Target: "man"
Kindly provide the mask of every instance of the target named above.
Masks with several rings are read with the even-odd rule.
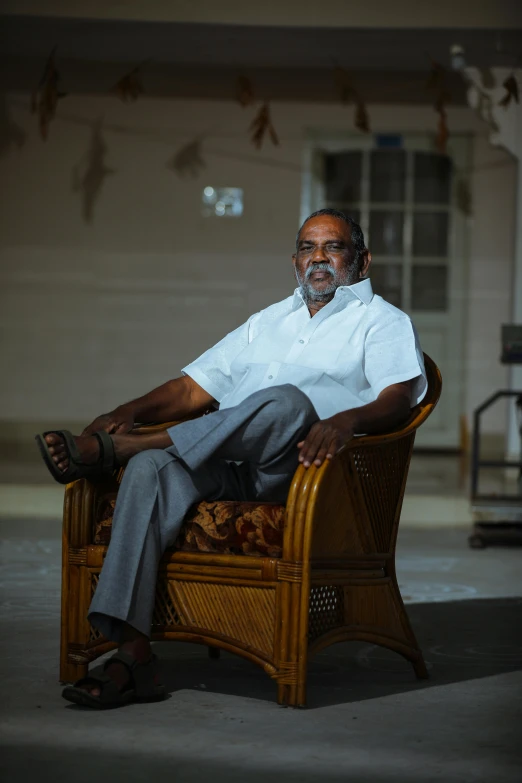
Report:
[[[63,482],[82,475],[94,478],[112,470],[115,464],[127,464],[114,515],[111,541],[88,620],[108,638],[119,642],[119,651],[100,672],[99,668],[62,693],[66,699],[94,707],[117,706],[132,701],[164,698],[164,689],[158,684],[149,639],[158,562],[166,548],[174,543],[187,510],[201,499],[237,499],[284,502],[297,464],[319,466],[357,433],[378,433],[402,424],[427,390],[421,349],[409,317],[374,294],[367,276],[371,260],[359,225],[339,211],[326,209],[313,213],[299,230],[293,262],[298,287],[293,295],[256,314],[182,371],[183,375],[95,420],[78,438],[60,430],[39,436],[41,450],[54,477]],[[136,422],[166,422],[205,412],[219,403],[219,410],[163,431],[141,434],[131,432]]]

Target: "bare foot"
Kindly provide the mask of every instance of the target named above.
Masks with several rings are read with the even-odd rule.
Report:
[[[144,445],[143,440],[138,434],[132,435],[121,435],[111,436],[113,441],[115,458],[118,465],[125,465],[129,459],[143,449]],[[65,472],[69,465],[69,456],[66,444],[62,437],[56,433],[50,433],[44,437],[54,462],[61,471]],[[100,447],[98,440],[94,435],[88,436],[73,436],[80,455],[81,463],[88,465],[95,464],[99,457]]]
[[[45,440],[49,448],[49,452],[52,456],[53,461],[62,472],[66,471],[69,465],[69,454],[65,442],[62,437],[55,433],[50,433],[45,436]],[[89,465],[95,463],[99,456],[99,443],[97,438],[93,436],[75,437],[75,442],[81,456],[82,463]]]
[[[167,431],[148,433],[135,433],[116,435],[111,435],[114,447],[115,460],[118,465],[126,465],[129,460],[139,452],[150,449],[165,449],[172,446],[172,441]],[[69,465],[69,456],[67,447],[62,437],[55,432],[51,432],[44,437],[53,460],[62,473],[66,471]],[[83,464],[89,465],[94,464],[98,460],[100,448],[98,439],[93,435],[85,436],[73,436]]]

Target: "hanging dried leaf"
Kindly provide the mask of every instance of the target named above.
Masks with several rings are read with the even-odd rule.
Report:
[[[55,59],[56,47],[54,47],[50,54],[45,66],[41,79],[38,86],[31,96],[31,112],[38,114],[39,128],[42,139],[46,140],[50,122],[55,116],[58,100],[67,94],[58,90],[59,74],[56,68]]]
[[[347,70],[339,66],[335,66],[334,75],[341,101],[346,104],[352,103],[353,101],[357,100],[357,92],[354,87],[351,75]]]
[[[359,130],[363,132],[370,132],[370,122],[367,107],[362,97],[355,87],[350,73],[345,69],[337,65],[335,65],[334,74],[340,98],[342,103],[347,104],[355,103],[354,125]]]
[[[369,117],[366,105],[362,100],[358,99],[356,106],[354,123],[356,128],[361,131],[365,133],[370,133],[370,124]]]
[[[145,64],[150,61],[147,60],[137,66],[122,77],[115,85],[110,92],[115,92],[123,102],[132,102],[136,101],[140,94],[144,92],[141,76],[141,70]]]
[[[450,97],[449,93],[442,91],[441,90],[436,97],[434,104],[435,111],[439,114],[446,112],[447,104],[449,103]]]
[[[237,101],[242,107],[246,107],[250,105],[254,102],[255,98],[253,87],[251,82],[246,76],[239,76],[237,82]]]
[[[91,223],[93,218],[95,204],[101,192],[106,178],[116,172],[106,165],[107,148],[102,133],[102,120],[100,117],[92,126],[89,149],[83,159],[73,168],[72,183],[73,191],[81,193],[82,201],[82,213],[86,222]]]
[[[196,178],[206,166],[206,164],[202,156],[202,138],[197,138],[181,148],[167,163],[167,168],[174,170],[181,177],[189,176]]]
[[[517,81],[513,73],[503,82],[503,87],[505,88],[506,92],[502,99],[499,102],[499,106],[506,108],[514,101],[518,104],[519,102],[519,90]]]
[[[271,141],[274,146],[278,146],[280,144],[278,136],[272,124],[270,124],[269,129],[268,128]]]
[[[439,115],[439,119],[436,138],[436,149],[442,154],[446,154],[447,150],[447,142],[449,135],[449,131],[447,123],[447,113],[443,107],[438,111]]]
[[[451,96],[446,85],[447,71],[441,64],[432,60],[432,65],[430,75],[426,87],[429,90],[435,92],[434,108],[439,117],[435,142],[436,149],[442,154],[446,154],[447,148],[447,142],[449,135],[449,129],[447,123],[447,115],[446,108]]]
[[[275,146],[279,145],[279,139],[271,120],[270,110],[268,103],[263,104],[250,126],[250,130],[252,134],[251,139],[252,142],[257,149],[261,148],[265,135],[268,132],[270,139]]]

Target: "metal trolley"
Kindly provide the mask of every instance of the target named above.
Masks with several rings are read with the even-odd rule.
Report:
[[[480,460],[481,416],[501,398],[514,398],[519,417],[519,427],[522,447],[522,390],[499,390],[489,397],[474,411],[471,462],[471,509],[474,519],[473,533],[469,538],[469,545],[474,548],[482,548],[490,544],[522,544],[522,452],[519,460]],[[487,494],[479,492],[479,476],[481,468],[489,468],[504,469],[513,468],[518,470],[517,490],[516,494],[507,495],[499,494]],[[505,324],[502,328],[502,364],[522,364],[522,326]]]

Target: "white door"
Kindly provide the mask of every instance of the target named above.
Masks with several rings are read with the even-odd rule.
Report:
[[[370,274],[374,291],[410,315],[419,333],[422,348],[440,367],[443,378],[443,393],[437,409],[417,434],[416,445],[431,448],[454,448],[460,445],[459,427],[464,398],[463,347],[465,312],[465,275],[467,267],[466,218],[462,202],[466,192],[471,144],[468,136],[453,136],[448,145],[448,155],[444,156],[434,151],[429,137],[397,134],[369,136],[312,133],[306,143],[301,214],[302,221],[314,210],[327,206],[340,209],[360,223],[373,258]],[[462,197],[457,208],[457,193]]]

